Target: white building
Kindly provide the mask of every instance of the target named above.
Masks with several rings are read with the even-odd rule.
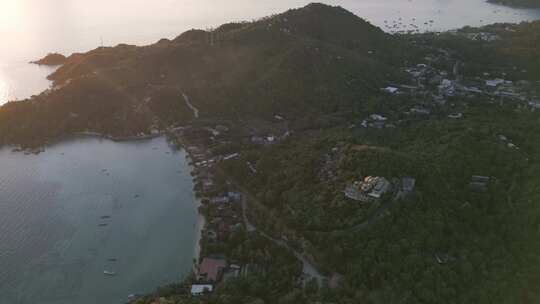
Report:
[[[383,88],[382,90],[387,93],[392,94],[393,94],[397,93],[398,89],[399,88],[388,86],[390,87]]]
[[[213,291],[213,286],[208,284],[193,284],[191,288],[191,295],[194,296],[200,296],[206,293],[209,293]]]
[[[368,176],[362,181],[357,181],[351,184],[346,187],[344,192],[345,196],[351,199],[358,201],[367,202],[380,199],[384,194],[391,190],[391,184],[386,178],[382,177],[378,177]]]
[[[485,82],[486,86],[491,87],[496,87],[506,82],[505,81],[505,80],[498,78],[496,79],[490,80],[486,80]]]
[[[459,119],[463,118],[463,114],[461,113],[452,113],[448,115],[449,118],[454,119]]]
[[[377,121],[385,121],[388,119],[382,115],[378,114],[372,114],[368,117],[372,120]]]

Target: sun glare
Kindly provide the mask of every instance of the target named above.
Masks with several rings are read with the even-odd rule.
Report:
[[[22,15],[22,1],[18,0],[0,0],[0,26],[4,27],[8,27],[17,26]]]

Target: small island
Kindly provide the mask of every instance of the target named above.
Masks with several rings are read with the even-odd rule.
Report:
[[[49,53],[49,54],[44,57],[44,58],[34,61],[30,62],[33,64],[51,66],[57,66],[65,64],[66,58],[64,55],[57,53]]]

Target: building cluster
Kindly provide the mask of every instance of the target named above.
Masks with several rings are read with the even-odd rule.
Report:
[[[223,281],[243,275],[245,276],[248,270],[247,267],[242,267],[239,265],[233,263],[229,263],[224,257],[216,256],[203,258],[200,264],[198,265],[196,273],[196,281],[191,286],[191,296],[200,296],[214,291],[216,285]]]
[[[371,114],[371,115],[363,120],[360,125],[365,128],[374,128],[378,129],[387,128],[396,128],[395,124],[391,123],[388,118],[380,114]]]
[[[519,106],[524,106],[534,111],[540,109],[540,82],[534,82],[525,80],[513,81],[505,79],[506,73],[502,72],[495,76],[487,72],[483,72],[480,76],[465,78],[459,73],[463,63],[452,59],[451,55],[443,50],[438,50],[440,54],[426,58],[426,62],[403,68],[410,77],[408,84],[397,84],[381,89],[391,96],[405,96],[412,100],[418,101],[418,105],[414,106],[404,113],[427,116],[431,115],[433,108],[444,106],[454,97],[468,98],[478,96],[484,96],[489,98],[493,101],[509,101],[514,102]],[[375,120],[365,120],[365,126],[371,122],[372,126],[379,128],[387,122]],[[464,117],[462,113],[448,113],[448,118],[457,119]],[[434,66],[448,66],[447,70],[437,68]],[[524,70],[520,72],[528,72]]]
[[[470,28],[467,30],[453,30],[447,31],[447,33],[455,36],[462,37],[466,39],[474,41],[491,42],[497,41],[501,39],[501,37],[497,34],[491,32],[479,30],[480,29],[474,29]],[[505,30],[509,30],[511,29],[507,29]]]
[[[402,110],[402,114],[409,118],[431,118],[434,113],[443,114],[450,119],[462,119],[465,115],[454,108],[457,96],[463,101],[474,97],[483,96],[493,103],[511,102],[519,107],[535,111],[540,109],[540,81],[535,82],[526,80],[514,81],[508,80],[508,75],[500,70],[495,73],[483,72],[475,77],[465,77],[461,72],[464,64],[453,57],[451,53],[443,49],[433,49],[431,54],[424,58],[424,63],[416,64],[402,68],[404,72],[409,75],[408,80],[398,83],[392,83],[388,86],[380,89],[391,99],[401,99],[407,102],[412,102],[406,110]],[[365,128],[381,129],[400,125],[405,119],[392,122],[382,113],[376,113],[362,120],[360,125]],[[476,33],[477,39],[492,39],[490,35],[483,33]],[[511,73],[528,72],[525,70],[519,71],[515,70]]]
[[[390,182],[386,177],[373,176],[368,176],[363,179],[355,181],[349,184],[345,187],[344,194],[349,199],[366,203],[379,201],[386,194],[393,193],[395,194],[394,199],[399,199],[404,198],[414,192],[416,184],[416,179],[412,177],[404,177],[400,179],[392,178]]]
[[[245,146],[256,144],[263,146],[271,145],[285,139],[290,135],[285,118],[277,113],[274,117],[276,125],[259,127],[269,127],[264,130],[248,130],[227,121],[200,121],[189,126],[168,129],[169,139],[178,145],[184,147],[193,167],[192,175],[195,181],[195,193],[202,203],[198,210],[205,218],[204,225],[201,230],[199,255],[194,267],[195,276],[192,282],[190,293],[195,297],[214,292],[223,282],[236,277],[244,277],[252,273],[261,271],[258,263],[242,263],[231,256],[231,243],[237,242],[235,236],[244,231],[252,232],[257,229],[249,223],[244,213],[243,195],[230,179],[223,174],[218,165],[240,159],[243,151],[238,150],[238,142]],[[245,165],[253,174],[257,173],[256,166],[247,160]],[[259,134],[283,134],[279,136]]]
[[[392,190],[392,185],[386,178],[382,177],[367,176],[362,180],[355,181],[345,187],[344,193],[347,198],[357,201],[364,202],[371,202],[376,201],[381,199],[383,195],[387,193]]]
[[[272,145],[284,140],[290,136],[290,132],[289,131],[285,131],[282,135],[278,136],[272,134],[264,135],[252,135],[250,139],[251,143],[258,145],[265,146]]]
[[[253,136],[251,137],[251,141],[253,144],[260,145],[271,145],[277,142],[277,137],[273,135],[269,135],[265,136]]]
[[[212,174],[208,173],[205,177],[202,188],[198,193],[201,198],[203,213],[206,219],[204,227],[202,229],[200,242],[201,246],[215,245],[216,248],[227,243],[233,233],[241,231],[244,229],[241,204],[242,196],[240,192],[232,190],[232,188],[229,184],[218,181],[214,179]],[[204,287],[213,286],[207,290],[211,292],[214,286],[224,280],[239,276],[243,267],[238,263],[228,261],[224,254],[222,253],[203,257],[200,263],[196,269],[197,280],[192,287],[192,295],[198,295],[200,290]]]
[[[463,36],[470,40],[477,41],[491,42],[496,41],[502,39],[497,34],[486,32],[475,32],[473,33],[467,33],[463,34]]]
[[[507,147],[511,149],[519,150],[519,147],[510,140],[507,136],[501,134],[497,136],[500,143]]]
[[[232,234],[245,229],[242,214],[242,194],[229,182],[218,176],[215,166],[220,162],[225,162],[240,157],[240,153],[231,153],[217,154],[208,149],[207,146],[226,143],[228,127],[199,127],[177,128],[174,133],[184,146],[194,168],[192,174],[196,183],[195,189],[197,197],[200,198],[201,204],[200,211],[205,217],[204,225],[201,230],[200,246],[202,253],[207,252],[203,248],[210,246],[217,248],[229,241]],[[202,254],[195,268],[196,275],[191,287],[191,295],[197,296],[213,292],[220,283],[225,280],[247,274],[249,265],[244,266],[240,263],[228,259],[225,253],[220,253],[213,250],[212,254]]]

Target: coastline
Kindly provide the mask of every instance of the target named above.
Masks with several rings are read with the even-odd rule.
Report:
[[[204,228],[206,224],[206,219],[203,214],[201,214],[198,209],[201,204],[200,199],[196,199],[197,215],[197,219],[195,231],[195,242],[193,259],[194,263],[193,262],[192,269],[193,273],[196,274],[197,272],[197,266],[199,261],[201,257],[202,241],[202,235]]]
[[[24,206],[39,205],[46,211],[32,214],[51,220],[43,220],[44,229],[39,231],[51,232],[50,245],[42,250],[51,256],[41,259],[39,251],[28,271],[20,271],[23,267],[14,267],[17,281],[24,285],[17,292],[31,285],[34,290],[45,290],[39,294],[48,299],[50,293],[32,280],[19,281],[19,275],[24,278],[38,267],[47,267],[47,275],[65,274],[64,269],[75,269],[68,278],[80,277],[79,268],[84,269],[83,276],[86,284],[62,286],[56,282],[49,283],[65,295],[88,294],[94,290],[102,288],[103,292],[98,295],[103,302],[110,303],[105,297],[112,295],[117,303],[123,303],[128,294],[146,294],[168,284],[179,284],[190,276],[195,239],[196,201],[190,190],[193,186],[189,172],[193,166],[188,167],[182,153],[176,153],[164,137],[141,142],[120,143],[88,137],[63,140],[46,148],[46,152],[36,157],[27,157],[20,153],[12,153],[8,146],[1,150],[6,169],[3,174],[15,179],[19,176],[21,182],[26,182],[28,174],[32,174],[42,186],[4,189],[9,193],[49,193],[54,190],[54,203],[42,205],[49,202],[47,194],[31,196],[17,195],[5,202],[15,206],[24,201]],[[74,260],[85,259],[78,269],[72,264],[49,264],[58,253]],[[13,218],[23,223],[28,219],[29,224],[34,218],[21,214],[11,217],[7,212],[4,218]],[[72,234],[70,221],[76,217],[82,232]],[[80,203],[75,205],[68,203],[73,194],[81,195]],[[70,233],[58,233],[60,241],[56,247],[57,226]],[[113,278],[103,274],[104,269],[118,274]],[[71,213],[55,210],[88,210],[84,212]],[[85,255],[87,243],[92,249],[92,256]],[[126,182],[116,183],[121,177],[127,177]],[[89,189],[93,191],[81,193],[77,189]],[[154,248],[168,248],[163,253]],[[8,300],[9,292],[5,298],[8,303],[18,302]],[[53,180],[55,185],[49,188],[49,183]],[[49,229],[49,221],[56,224]],[[50,167],[38,164],[56,164]],[[85,176],[79,180],[73,176]],[[29,240],[30,244],[38,240]],[[137,222],[142,217],[145,221]],[[114,181],[114,185],[106,181]]]
[[[195,187],[196,180],[193,177],[193,197],[197,213],[197,217],[195,227],[195,242],[193,250],[193,258],[192,273],[197,274],[197,266],[201,256],[203,230],[206,224],[206,219],[204,215],[199,212],[199,208],[202,204],[201,199],[197,197]],[[139,136],[135,135],[133,136],[115,137],[97,132],[87,131],[82,132],[75,132],[58,139],[59,142],[72,136],[75,137],[90,137],[106,139],[115,142],[142,141],[157,138],[166,135],[166,131],[161,131],[158,133]],[[33,154],[38,154],[44,151],[49,144],[46,144],[40,147],[32,149],[24,149],[12,146],[11,147],[12,151],[25,153],[26,155]],[[193,157],[185,146],[182,139],[180,146],[184,149],[186,158],[190,167],[192,176],[196,175],[197,168],[194,164]]]
[[[117,137],[96,132],[89,131],[85,131],[83,132],[75,132],[71,134],[74,136],[99,137],[111,140],[115,142],[134,141],[136,141],[156,138],[165,135],[165,131],[161,131],[157,133],[153,134],[141,135],[125,136],[121,137]]]
[[[16,144],[10,144],[0,145],[0,147],[6,147],[11,148],[13,152],[21,152],[27,155],[33,154],[36,155],[44,152],[46,147],[70,138],[73,137],[92,137],[110,140],[114,142],[119,142],[140,141],[152,139],[160,137],[166,135],[166,131],[161,131],[157,133],[144,135],[138,135],[118,137],[113,136],[104,134],[97,132],[87,131],[82,132],[75,132],[64,135],[42,144],[38,146],[26,147]]]
[[[197,217],[195,227],[195,241],[193,251],[193,255],[192,274],[197,276],[198,269],[198,265],[201,258],[202,244],[203,232],[205,228],[207,220],[206,218],[199,210],[202,205],[201,198],[197,197],[197,192],[195,188],[196,180],[197,167],[195,166],[193,157],[189,151],[186,147],[182,139],[178,146],[183,149],[185,153],[185,157],[191,169],[190,175],[194,177],[192,178],[193,186],[193,197],[196,209]]]
[[[192,273],[197,276],[198,269],[198,265],[201,258],[202,244],[203,231],[205,227],[206,223],[206,218],[199,210],[202,205],[201,198],[197,197],[195,186],[196,182],[195,176],[192,180],[193,184],[193,198],[194,198],[197,215],[195,230],[195,242],[193,252],[193,258]],[[185,152],[185,156],[191,169],[191,175],[194,176],[198,170],[194,164],[192,155],[190,153],[183,144],[179,144]]]
[[[197,275],[198,268],[197,266],[201,258],[203,232],[207,222],[206,217],[198,210],[202,205],[201,198],[197,197],[195,186],[197,178],[193,177],[192,182],[193,198],[196,211],[196,224],[195,222],[193,257],[191,270],[191,274]],[[62,137],[56,140],[59,141],[67,140],[71,137],[84,137],[104,139],[119,143],[124,142],[134,142],[148,140],[158,138],[167,135],[167,132],[172,130],[167,130],[157,133],[140,136],[136,135],[132,136],[116,137],[96,132],[89,131],[81,132],[75,132]],[[183,139],[179,146],[184,150],[186,159],[192,176],[197,176],[196,175],[198,171],[197,167],[194,163],[194,158],[184,144]],[[12,146],[7,145],[6,147],[10,148],[14,151],[24,153],[27,155],[34,154],[39,154],[45,150],[48,145],[57,143],[55,142],[46,144],[34,149],[22,149]],[[182,275],[180,281],[184,281],[190,274],[188,273]]]

